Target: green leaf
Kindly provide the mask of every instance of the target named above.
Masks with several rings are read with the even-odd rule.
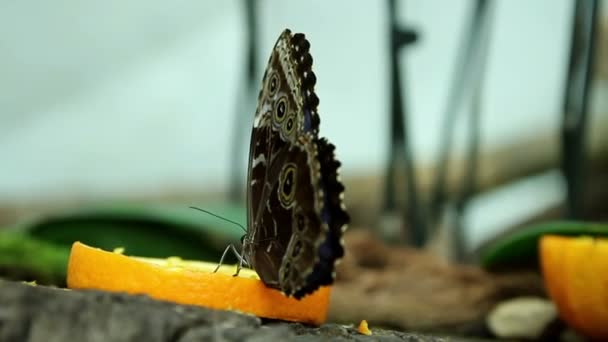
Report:
[[[36,280],[41,283],[48,284],[61,285],[65,283],[67,264],[69,256],[69,248],[54,245],[31,237],[24,234],[6,231],[0,231],[0,266],[9,278],[23,280]]]

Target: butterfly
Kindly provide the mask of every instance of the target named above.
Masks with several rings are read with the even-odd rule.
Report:
[[[332,284],[335,277],[335,264],[344,254],[342,236],[350,219],[343,203],[344,187],[339,179],[338,170],[340,163],[334,156],[335,147],[324,138],[318,137],[320,120],[317,111],[319,100],[314,91],[316,77],[312,70],[312,58],[309,52],[310,44],[302,33],[293,34],[286,28],[279,37],[272,51],[263,78],[251,136],[247,181],[247,230],[242,239],[242,257],[237,273],[243,262],[255,270],[266,286],[281,290],[285,294],[299,299],[313,292],[321,286]]]

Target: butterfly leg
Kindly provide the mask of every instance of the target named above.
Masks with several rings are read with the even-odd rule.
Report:
[[[216,273],[219,269],[223,263],[225,257],[227,253],[232,245],[233,244],[229,244],[224,251],[217,266],[213,272],[214,273]]]
[[[243,266],[243,264],[249,265],[246,261],[245,258],[238,254],[233,245],[232,247],[233,251],[239,258],[239,264],[238,264],[236,273],[232,276],[238,276],[239,273]],[[243,248],[241,249],[244,249],[244,245]],[[243,254],[243,251],[242,252]]]
[[[245,266],[249,266],[249,265],[243,257],[239,254],[234,246],[235,245],[229,244],[224,251],[217,266],[213,272],[214,273],[216,273],[219,269],[223,263],[224,260],[229,250],[233,250],[231,251],[236,255],[239,260],[239,264],[237,268],[237,272],[235,276],[240,272],[240,267],[241,269],[243,264],[247,265]]]
[[[238,276],[241,271],[241,268],[243,268],[243,262],[245,262],[245,258],[241,257],[241,261],[240,259],[238,266],[236,268],[236,273],[231,276],[235,277]],[[235,252],[236,254],[236,251]]]

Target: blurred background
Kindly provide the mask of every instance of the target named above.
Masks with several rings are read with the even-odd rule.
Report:
[[[306,1],[252,0],[151,2],[110,0],[102,2],[62,0],[51,3],[12,1],[0,3],[0,233],[0,275],[26,270],[16,278],[48,280],[61,285],[70,244],[77,239],[102,248],[126,247],[130,254],[185,257],[217,260],[226,243],[237,242],[242,232],[232,224],[187,207],[197,206],[245,224],[244,196],[249,139],[262,74],[275,41],[285,28],[304,33],[311,43],[321,123],[320,134],[336,145],[353,232],[365,231],[391,246],[421,248],[445,260],[484,266],[512,261],[515,254],[534,258],[536,245],[527,245],[529,253],[495,253],[492,260],[483,251],[509,250],[511,245],[495,246],[533,225],[551,221],[600,222],[608,217],[608,66],[608,5],[594,0],[472,0]],[[576,224],[556,227],[572,234],[587,229]]]

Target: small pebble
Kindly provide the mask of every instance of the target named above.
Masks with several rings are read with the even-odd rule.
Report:
[[[487,317],[486,322],[489,328],[497,337],[504,338],[522,338],[535,339],[541,336],[546,327],[557,317],[557,311],[555,305],[550,301],[546,299],[538,297],[519,297],[499,303],[490,313]]]

